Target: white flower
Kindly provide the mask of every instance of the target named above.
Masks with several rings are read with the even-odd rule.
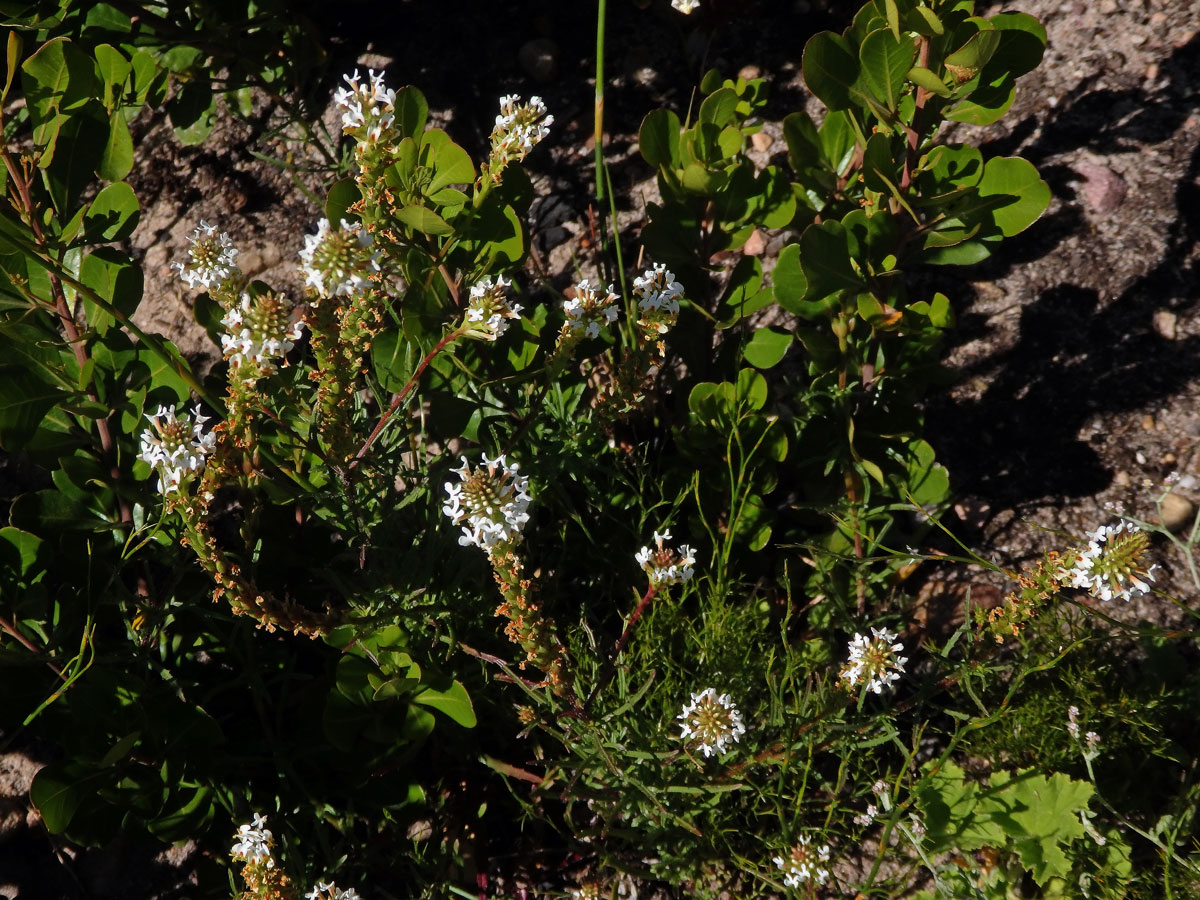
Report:
[[[672,0],[671,4],[674,9],[686,15],[689,14],[699,7],[699,0]]]
[[[675,280],[673,273],[661,264],[655,264],[653,268],[645,270],[642,274],[634,279],[633,294],[638,303],[639,317],[638,322],[648,337],[656,337],[666,333],[676,323],[680,309],[679,299],[683,294],[683,286]]]
[[[320,882],[311,891],[305,894],[306,900],[362,900],[353,888],[341,890],[334,883]]]
[[[504,455],[490,460],[485,455],[482,459],[483,465],[473,470],[464,456],[461,468],[451,470],[460,477],[460,483],[445,482],[448,497],[442,512],[457,525],[466,520],[459,543],[464,546],[473,544],[490,552],[498,543],[512,544],[520,541],[520,532],[530,518],[527,511],[531,498],[528,492],[529,478],[518,474],[518,464],[506,464]]]
[[[1079,731],[1079,727],[1077,719],[1079,711],[1077,707],[1073,705],[1068,708],[1067,712],[1068,720],[1066,728],[1070,736],[1074,739],[1078,739]]]
[[[565,327],[577,337],[595,338],[599,335],[601,328],[615,321],[619,315],[616,304],[619,299],[610,285],[605,296],[601,297],[598,286],[592,286],[587,279],[583,279],[575,287],[575,297],[565,301],[563,306],[567,319]]]
[[[189,288],[195,289],[198,285],[208,290],[219,286],[238,270],[235,262],[238,252],[226,232],[217,233],[216,227],[202,220],[188,239],[192,246],[188,250],[190,264],[176,262],[171,264]]]
[[[554,121],[553,116],[546,114],[546,106],[540,97],[532,96],[527,104],[522,104],[519,94],[500,97],[500,113],[496,118],[491,138],[490,170],[498,181],[501,170],[511,162],[523,160],[533,147],[549,134],[549,127]]]
[[[225,356],[234,368],[251,367],[258,376],[276,371],[275,361],[285,356],[301,336],[304,322],[292,319],[293,306],[283,295],[267,292],[252,297],[249,292],[243,292],[238,304],[229,310],[222,320],[227,332],[221,338]]]
[[[495,283],[489,276],[471,287],[463,327],[465,336],[481,340],[495,341],[506,332],[510,320],[519,318],[522,307],[518,304],[510,304],[505,297],[505,290],[512,285],[501,276],[496,276]]]
[[[1115,599],[1129,600],[1149,592],[1156,564],[1145,568],[1142,557],[1148,546],[1148,537],[1135,524],[1122,522],[1115,526],[1102,526],[1087,536],[1088,549],[1077,551],[1071,568],[1064,568],[1057,573],[1062,584],[1088,591],[1092,596],[1106,602]]]
[[[198,406],[193,410],[194,423],[185,414],[183,418],[177,418],[174,408],[163,406],[148,418],[152,427],[143,432],[140,439],[141,450],[138,456],[159,473],[159,491],[165,495],[181,490],[193,477],[203,471],[206,458],[215,447],[215,434],[203,432],[203,426],[210,418],[201,415]]]
[[[830,874],[828,869],[824,864],[828,863],[830,858],[830,849],[828,845],[814,846],[808,836],[801,835],[786,857],[774,857],[773,860],[777,867],[783,871],[785,884],[796,889],[807,883],[812,882],[823,886]]]
[[[660,532],[654,531],[655,548],[643,547],[635,554],[635,558],[646,574],[652,586],[656,588],[678,584],[688,581],[694,576],[694,568],[695,558],[694,551],[689,545],[681,544],[677,551],[664,547],[664,541],[672,538],[669,531]]]
[[[867,689],[879,695],[885,687],[893,687],[903,672],[907,658],[897,655],[904,650],[902,644],[897,642],[897,635],[886,630],[872,627],[872,638],[856,633],[849,645],[849,659],[839,676],[852,687],[863,681]]]
[[[853,818],[854,824],[861,826],[869,825],[875,819],[878,814],[878,808],[873,804],[868,804],[865,813],[857,815]]]
[[[242,824],[235,835],[236,842],[230,850],[233,857],[251,864],[265,864],[269,868],[274,866],[271,849],[274,843],[272,832],[265,828],[266,820],[264,816],[256,813],[251,824]]]
[[[358,140],[360,152],[363,146],[384,141],[385,136],[391,141],[395,117],[394,107],[396,92],[384,85],[384,71],[377,73],[372,69],[368,69],[368,82],[362,85],[357,68],[353,74],[342,76],[350,88],[341,88],[334,93],[334,104],[341,110],[343,131]]]
[[[729,741],[738,742],[740,737],[746,731],[740,713],[727,694],[717,695],[715,689],[710,687],[698,693],[691,693],[691,702],[684,706],[678,718],[681,723],[681,739],[693,739],[706,757],[726,752]]]
[[[307,284],[314,288],[321,297],[350,296],[368,287],[370,276],[381,271],[379,251],[374,248],[372,235],[359,223],[342,219],[339,228],[331,228],[327,219],[320,219],[317,234],[304,236],[304,247],[299,253]]]

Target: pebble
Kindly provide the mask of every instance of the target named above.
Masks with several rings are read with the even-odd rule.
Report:
[[[751,135],[751,143],[756,151],[762,152],[766,152],[771,146],[773,142],[773,138],[765,132],[761,131]]]
[[[1123,470],[1118,470],[1113,477],[1113,485],[1121,487],[1128,487],[1132,482],[1130,475]]]
[[[1156,425],[1154,416],[1151,414],[1145,414],[1142,419],[1141,424],[1141,429],[1148,431],[1154,431]]]
[[[1100,214],[1109,214],[1121,206],[1128,192],[1128,185],[1121,176],[1106,166],[1087,160],[1082,160],[1074,166],[1075,171],[1085,179],[1081,189],[1082,196],[1087,205]]]
[[[1172,492],[1165,495],[1160,504],[1160,524],[1171,531],[1179,531],[1192,522],[1195,511],[1195,506],[1191,501],[1181,495]]]
[[[1157,310],[1153,315],[1153,327],[1156,333],[1164,339],[1173,341],[1177,339],[1177,315],[1173,312],[1169,310]]]
[[[517,52],[518,60],[521,66],[536,82],[548,82],[554,77],[557,66],[558,47],[555,42],[547,38],[535,38],[524,43]]]
[[[766,242],[762,233],[758,229],[754,229],[742,248],[744,254],[751,256],[761,256],[766,248]]]
[[[743,78],[749,81],[761,77],[762,71],[757,65],[749,64],[742,67],[737,73],[739,78]]]

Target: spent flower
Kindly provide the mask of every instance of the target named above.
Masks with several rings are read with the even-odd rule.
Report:
[[[503,455],[490,460],[484,455],[481,466],[473,469],[464,456],[460,468],[451,470],[460,477],[460,483],[446,482],[447,500],[442,511],[456,524],[462,524],[463,535],[458,540],[462,546],[473,544],[490,552],[498,543],[513,544],[520,540],[520,532],[529,519],[528,508],[531,498],[528,492],[529,478],[518,474],[519,468],[516,463],[507,464]]]
[[[691,695],[691,702],[684,706],[678,718],[681,723],[681,738],[693,740],[706,757],[726,752],[730,741],[737,743],[746,730],[741,715],[727,693],[718,695],[712,687]]]
[[[318,223],[318,232],[314,235],[305,235],[304,248],[300,250],[301,268],[306,277],[306,283],[315,289],[321,297],[350,296],[363,290],[369,285],[371,276],[381,271],[379,251],[375,248],[373,238],[360,222],[351,222],[342,218],[340,227],[332,228],[328,220],[323,218]]]
[[[790,887],[799,888],[808,882],[823,885],[830,875],[827,865],[830,859],[830,849],[828,845],[815,845],[808,836],[802,835],[784,857],[773,857],[774,864],[784,873],[784,883]]]
[[[675,550],[664,546],[664,541],[672,539],[669,530],[661,533],[656,531],[654,535],[655,547],[643,547],[635,554],[635,558],[646,574],[652,587],[659,588],[686,582],[694,576],[695,551],[688,545],[682,544]]]
[[[462,327],[464,336],[480,340],[496,341],[509,328],[509,320],[518,318],[522,308],[519,304],[509,303],[505,296],[505,291],[512,283],[497,275],[494,282],[490,276],[471,286],[469,302]]]
[[[210,289],[217,288],[238,271],[235,261],[239,251],[234,247],[228,233],[218,232],[215,226],[201,220],[188,239],[191,245],[188,251],[189,263],[175,262],[170,267],[177,270],[182,280],[192,289],[199,287]]]
[[[292,319],[294,306],[284,295],[269,291],[252,296],[250,292],[243,292],[239,302],[228,311],[222,320],[226,330],[221,340],[224,353],[233,368],[253,370],[256,375],[267,375],[277,370],[275,361],[284,357],[301,337],[304,322]]]
[[[212,432],[204,433],[203,426],[210,418],[201,415],[198,406],[193,410],[194,421],[186,413],[180,418],[172,407],[162,406],[148,418],[152,428],[144,430],[140,438],[141,450],[138,457],[148,463],[159,474],[159,491],[166,495],[182,490],[191,479],[203,471],[206,458],[215,448],[215,436]]]
[[[903,650],[903,645],[897,642],[898,635],[887,630],[871,627],[872,637],[856,633],[849,644],[849,659],[838,676],[853,688],[862,681],[868,690],[880,695],[884,687],[892,687],[904,672],[907,658],[899,655]]]
[[[674,277],[673,273],[662,264],[656,264],[634,279],[633,295],[638,305],[638,325],[642,328],[648,339],[656,339],[670,330],[676,323],[680,309],[679,299],[683,294],[683,286]]]
[[[268,868],[274,865],[272,849],[274,841],[272,832],[265,827],[266,821],[265,817],[256,813],[250,824],[242,824],[234,836],[236,841],[230,851],[234,858],[250,864],[265,864]]]
[[[1123,522],[1113,526],[1102,526],[1088,536],[1088,547],[1075,553],[1073,565],[1060,569],[1058,579],[1065,585],[1086,590],[1091,596],[1103,601],[1118,599],[1127,601],[1149,592],[1156,565],[1145,566],[1144,558],[1149,542],[1147,534],[1132,523]]]

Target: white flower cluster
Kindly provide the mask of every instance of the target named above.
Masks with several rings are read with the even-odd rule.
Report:
[[[799,888],[806,883],[813,882],[823,886],[830,874],[826,865],[830,858],[830,849],[828,845],[814,846],[808,836],[801,836],[785,857],[774,857],[773,862],[783,871],[785,884],[794,888]]]
[[[1088,547],[1076,555],[1073,566],[1058,573],[1060,580],[1069,586],[1086,590],[1093,596],[1103,601],[1118,599],[1128,601],[1149,592],[1156,564],[1143,569],[1140,557],[1149,540],[1141,529],[1131,523],[1122,522],[1115,526],[1102,526],[1088,536]]]
[[[490,460],[484,455],[481,466],[473,470],[464,456],[460,468],[451,470],[460,477],[460,483],[445,482],[448,499],[442,510],[456,525],[466,520],[459,543],[464,546],[473,544],[489,551],[499,543],[515,544],[520,538],[520,532],[530,518],[527,511],[531,498],[528,492],[529,478],[518,474],[519,468],[516,463],[507,464],[503,455]]]
[[[674,280],[674,274],[662,264],[656,264],[634,279],[633,294],[638,303],[639,317],[638,323],[649,336],[665,334],[676,322],[680,309],[679,299],[683,294],[683,286]]]
[[[522,104],[520,95],[510,95],[499,98],[500,114],[496,117],[494,129],[491,134],[491,157],[493,169],[498,171],[510,162],[520,162],[542,140],[549,134],[549,126],[553,124],[554,116],[546,114],[546,106],[540,97],[532,96],[527,104]]]
[[[688,15],[700,6],[699,0],[671,0],[671,6],[678,11],[686,15]]]
[[[588,279],[583,279],[575,287],[575,297],[564,301],[564,309],[567,319],[567,326],[574,335],[589,338],[596,338],[603,327],[614,322],[618,317],[617,303],[619,299],[610,285],[605,296],[601,296],[598,286],[592,286]]]
[[[728,694],[717,695],[715,689],[710,687],[698,693],[691,693],[691,703],[684,706],[678,718],[681,723],[681,738],[694,740],[706,758],[716,754],[724,754],[730,741],[737,743],[746,730],[739,711],[731,700]]]
[[[839,676],[853,687],[864,681],[868,690],[880,695],[884,687],[893,687],[903,672],[907,658],[898,655],[903,649],[903,645],[897,642],[898,635],[883,629],[871,627],[872,637],[856,633],[849,645],[849,659]]]
[[[383,70],[377,74],[372,68],[368,70],[367,84],[360,83],[360,76],[357,68],[353,74],[343,76],[349,87],[340,89],[334,93],[334,104],[343,111],[342,124],[344,132],[352,135],[361,142],[376,143],[393,130],[394,120],[396,91],[385,87]]]
[[[328,219],[319,220],[317,234],[304,236],[304,247],[299,253],[307,284],[315,289],[321,297],[350,296],[368,287],[370,275],[381,272],[379,251],[374,248],[373,238],[360,222],[351,222],[342,218],[339,228],[331,228]]]
[[[678,584],[688,581],[694,576],[695,551],[688,545],[682,543],[676,551],[664,547],[663,542],[672,538],[669,531],[660,532],[654,532],[655,548],[642,547],[634,557],[647,575],[651,585],[656,588]]]
[[[338,888],[335,883],[319,882],[311,891],[305,894],[306,900],[362,900],[353,888],[343,890]]]
[[[234,858],[250,864],[263,864],[268,868],[275,867],[271,849],[274,843],[272,832],[265,827],[266,821],[265,817],[256,813],[253,817],[251,824],[242,824],[235,835],[236,842],[231,849],[231,854]]]
[[[154,415],[148,417],[152,427],[143,432],[140,439],[141,450],[138,456],[159,473],[159,491],[165,495],[179,490],[193,477],[203,471],[206,457],[215,449],[215,434],[203,432],[203,425],[210,418],[201,415],[197,406],[194,410],[194,423],[186,415],[178,419],[173,408],[162,405]]]
[[[215,226],[201,220],[188,239],[192,246],[188,250],[190,264],[178,262],[172,263],[170,267],[177,270],[182,280],[192,289],[199,287],[210,289],[219,286],[238,270],[235,261],[239,251],[234,247],[228,234],[224,232],[217,233]]]
[[[521,305],[508,303],[504,295],[511,283],[498,274],[494,282],[489,276],[471,287],[464,325],[464,334],[475,339],[494,341],[504,334],[509,326],[509,320],[517,319],[522,309]]]
[[[279,294],[267,292],[252,297],[249,292],[243,292],[239,303],[228,311],[221,321],[226,330],[221,340],[225,357],[230,360],[231,366],[239,368],[249,365],[261,375],[276,371],[275,360],[283,358],[302,335],[303,321],[291,319],[293,309],[292,304]]]

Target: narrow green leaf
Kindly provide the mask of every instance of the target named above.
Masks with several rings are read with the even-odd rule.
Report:
[[[6,79],[3,92],[0,96],[0,100],[7,98],[17,68],[20,63],[23,43],[19,32],[15,28],[9,30],[7,42],[7,68]]]
[[[109,134],[100,159],[94,172],[100,177],[111,182],[119,182],[132,170],[134,159],[134,155],[132,139],[123,114],[120,110],[116,110],[109,117]]]
[[[917,66],[909,69],[906,75],[907,80],[918,86],[923,88],[940,97],[950,97],[953,91],[934,73],[929,69]]]
[[[99,74],[104,84],[104,106],[111,111],[119,104],[125,83],[132,70],[132,65],[120,51],[108,44],[100,44],[95,48],[94,53]]]
[[[941,36],[945,30],[942,22],[932,9],[919,5],[914,10],[922,21],[913,23],[913,29],[926,36]]]
[[[908,71],[912,68],[916,50],[911,40],[904,36],[898,37],[885,28],[867,34],[859,51],[859,59],[861,66],[861,81],[868,91],[889,110],[894,112],[897,108]]]

